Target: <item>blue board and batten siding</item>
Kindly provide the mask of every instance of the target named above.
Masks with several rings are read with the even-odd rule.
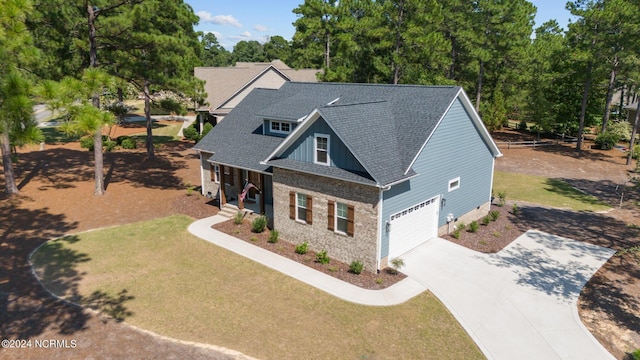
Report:
[[[490,201],[494,157],[459,99],[457,99],[453,104],[416,160],[412,169],[419,175],[408,181],[391,187],[391,189],[383,192],[383,209],[381,229],[381,258],[387,257],[389,250],[389,234],[385,230],[385,222],[390,220],[391,215],[438,195],[445,199],[445,205],[441,207],[439,212],[438,227],[445,225],[447,214],[452,214],[456,218]],[[460,187],[456,190],[448,191],[449,181],[460,176]]]
[[[281,157],[299,161],[314,163],[315,139],[315,134],[322,134],[329,135],[329,150],[330,166],[336,167],[362,173],[367,172],[323,119],[319,117],[295,142],[295,143],[284,152]]]

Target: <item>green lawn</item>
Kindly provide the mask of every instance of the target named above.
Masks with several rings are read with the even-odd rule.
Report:
[[[48,288],[86,302],[101,302],[107,310],[125,316],[127,322],[166,336],[227,347],[261,359],[480,359],[484,356],[445,307],[431,293],[426,292],[401,305],[386,307],[362,306],[340,300],[312,287],[190,235],[185,228],[193,220],[184,216],[174,216],[135,224],[84,233],[47,243],[33,256],[34,266]]]
[[[493,193],[497,197],[500,192],[505,192],[507,200],[528,202],[558,208],[566,208],[578,211],[602,211],[607,210],[611,207],[592,196],[577,190],[567,183],[557,179],[514,173],[497,172],[497,170],[494,175]]]
[[[152,128],[152,132],[154,139],[154,144],[160,144],[172,141],[179,140],[178,133],[182,125],[182,122],[177,122],[174,124],[169,125],[154,123]],[[146,129],[142,132],[134,134],[130,136],[138,141],[143,142],[146,140]]]

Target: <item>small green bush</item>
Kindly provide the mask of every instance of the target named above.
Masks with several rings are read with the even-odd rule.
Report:
[[[250,241],[254,242],[258,241],[258,238],[255,236],[251,236],[250,239]]]
[[[88,151],[93,151],[94,149],[94,140],[92,136],[85,136],[87,137],[82,137],[80,140],[80,144],[81,148],[84,148],[90,150]]]
[[[500,216],[500,212],[496,210],[491,210],[493,211],[490,211],[489,215],[492,221],[496,221],[499,217]]]
[[[519,208],[517,204],[513,204],[512,211],[514,215],[518,215],[517,214],[519,210]]]
[[[404,260],[402,258],[396,257],[397,258],[392,258],[390,262],[393,269],[393,273],[397,275],[399,271],[405,264]]]
[[[482,220],[482,224],[486,226],[492,221],[490,215],[486,215]]]
[[[355,260],[351,262],[349,266],[349,272],[358,275],[363,271],[364,266],[362,262],[358,260]]]
[[[260,216],[256,218],[255,218],[252,223],[252,231],[256,233],[262,233],[265,229],[268,223],[266,216]]]
[[[598,135],[595,140],[595,144],[599,149],[606,150],[611,150],[617,144],[620,139],[618,135],[610,132],[605,132]]]
[[[208,134],[208,132],[212,130],[213,129],[213,125],[210,123],[208,122],[204,124],[203,128],[202,133],[200,136],[200,138],[202,138]]]
[[[522,130],[527,130],[527,124],[526,120],[522,120],[518,123],[517,128],[517,129]]]
[[[635,350],[635,351],[631,353],[631,356],[633,360],[640,360],[640,349],[639,349]]]
[[[271,230],[269,235],[268,242],[271,243],[277,243],[279,239],[279,233],[278,231],[274,229],[275,230]]]
[[[117,145],[118,144],[114,141],[112,140],[108,140],[103,143],[105,150],[105,151],[110,152],[114,150]]]
[[[501,207],[504,206],[504,205],[506,201],[506,192],[503,191],[498,193],[499,203],[497,205]]]
[[[136,141],[130,138],[128,138],[122,140],[121,145],[123,149],[135,149],[137,146]]]
[[[233,222],[234,220],[234,224],[238,225],[242,224],[244,217],[244,216],[243,212],[239,211],[238,211],[234,217]]]
[[[632,125],[628,122],[623,120],[624,121],[613,121],[609,122],[606,132],[610,132],[618,137],[619,141],[629,141],[631,136],[632,129]]]
[[[469,225],[468,231],[472,233],[478,232],[479,226],[478,222],[474,220]]]
[[[308,251],[308,244],[306,241],[302,243],[297,245],[296,244],[295,251],[297,253],[303,255],[307,253]]]
[[[197,142],[200,138],[198,131],[193,124],[192,125],[184,129],[183,130],[183,135],[187,140]]]
[[[464,230],[466,227],[465,223],[463,222],[459,222],[456,226],[455,230]]]
[[[461,234],[461,230],[460,229],[456,229],[452,234],[452,235],[455,239],[459,239]]]
[[[330,259],[328,255],[326,250],[322,250],[322,251],[317,253],[316,256],[316,262],[320,263],[321,264],[328,264],[330,261]]]

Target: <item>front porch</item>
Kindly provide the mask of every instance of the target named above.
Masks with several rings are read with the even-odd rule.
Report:
[[[273,212],[272,207],[272,195],[271,176],[264,173],[238,168],[220,164],[217,164],[219,174],[215,174],[218,178],[220,185],[218,192],[218,196],[221,209],[228,205],[235,207],[239,211],[258,214],[265,214],[271,221]]]

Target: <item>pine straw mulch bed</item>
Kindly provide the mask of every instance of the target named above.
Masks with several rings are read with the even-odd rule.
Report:
[[[242,240],[270,251],[344,281],[365,289],[378,290],[386,288],[407,277],[400,272],[393,273],[392,269],[385,269],[376,274],[365,269],[359,274],[354,274],[349,271],[349,265],[331,258],[329,264],[322,264],[316,261],[316,252],[309,250],[306,254],[302,255],[295,252],[296,244],[291,243],[280,237],[276,243],[268,243],[270,231],[267,229],[261,233],[254,233],[251,229],[251,220],[245,218],[242,224],[235,224],[233,219],[214,225],[213,228]]]

